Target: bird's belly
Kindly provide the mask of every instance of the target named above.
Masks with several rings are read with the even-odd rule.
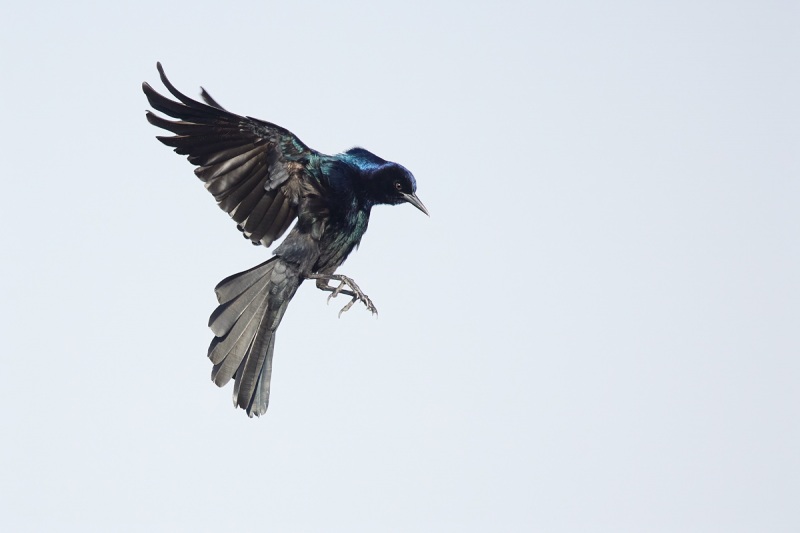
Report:
[[[350,224],[337,225],[333,227],[329,226],[323,235],[319,245],[320,254],[316,264],[313,271],[319,272],[332,273],[344,262],[349,255],[358,245],[362,237],[366,230],[366,218],[359,217]]]
[[[319,272],[332,273],[342,264],[357,245],[360,239],[354,241],[348,240],[350,242],[334,242],[329,246],[320,246],[320,255],[314,268],[314,272]]]

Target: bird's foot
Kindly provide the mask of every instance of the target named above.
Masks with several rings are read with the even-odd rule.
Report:
[[[349,310],[357,301],[361,301],[371,313],[377,315],[377,309],[367,295],[358,286],[353,279],[343,275],[335,275],[314,274],[309,276],[309,278],[318,280],[316,284],[319,289],[331,292],[328,298],[328,302],[337,296],[343,294],[352,298],[338,313],[339,318],[345,312]],[[328,281],[338,281],[339,285],[335,287],[328,285]]]
[[[342,293],[345,287],[349,287],[351,291],[346,291],[347,295],[351,295],[352,299],[339,311],[338,316],[341,317],[342,313],[348,311],[357,301],[361,301],[372,314],[377,314],[377,310],[370,298],[360,289],[353,279],[342,275],[339,284],[328,297],[327,301],[330,302],[331,299]]]

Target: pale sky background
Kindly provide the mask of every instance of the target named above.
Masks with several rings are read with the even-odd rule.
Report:
[[[800,530],[800,8],[796,1],[427,2],[392,3],[208,2],[6,3],[0,10],[4,207],[1,211],[3,382],[0,392],[0,530],[7,531],[531,532],[796,532]],[[180,90],[197,96],[200,84],[230,110],[281,124],[316,149],[333,154],[358,144],[413,171],[430,219],[409,206],[376,208],[361,247],[339,271],[355,278],[381,311],[377,320],[358,306],[342,317],[309,282],[299,290],[278,332],[270,409],[262,419],[248,419],[209,378],[207,318],[216,305],[213,288],[220,279],[264,261],[270,252],[248,245],[193,174],[191,165],[155,140],[140,85],[145,79],[158,88],[157,59]]]

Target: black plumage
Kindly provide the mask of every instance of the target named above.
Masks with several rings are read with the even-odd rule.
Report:
[[[373,313],[376,308],[352,279],[334,273],[360,241],[366,229],[373,205],[409,203],[428,214],[415,193],[416,183],[412,174],[399,164],[386,161],[359,147],[331,156],[310,149],[288,130],[264,121],[227,112],[202,88],[202,102],[189,98],[172,85],[158,63],[160,78],[177,102],[161,95],[145,82],[142,88],[152,108],[176,120],[169,120],[147,111],[148,122],[175,135],[156,137],[196,166],[195,172],[223,210],[235,220],[240,231],[254,244],[268,247],[296,221],[290,233],[274,251],[274,257],[253,268],[226,278],[215,287],[219,305],[208,321],[214,337],[207,353],[213,364],[212,379],[219,387],[235,379],[233,396],[235,405],[246,410],[249,416],[264,414],[267,409],[276,330],[291,299],[304,279],[315,279],[317,287],[334,295],[344,294],[351,298],[339,315],[360,300]]]

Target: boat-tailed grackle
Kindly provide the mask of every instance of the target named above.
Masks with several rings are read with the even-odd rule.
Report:
[[[408,203],[428,213],[416,194],[416,181],[405,167],[382,159],[360,147],[330,157],[309,148],[292,133],[275,124],[231,113],[220,106],[204,89],[200,89],[204,103],[185,96],[170,83],[159,62],[157,66],[163,84],[176,100],[161,95],[145,82],[142,88],[152,108],[177,120],[167,120],[147,110],[147,121],[174,134],[156,138],[196,166],[195,172],[223,210],[236,221],[238,229],[254,244],[268,247],[296,221],[295,225],[268,261],[222,280],[215,289],[219,304],[208,321],[214,337],[207,353],[213,365],[212,379],[220,388],[234,378],[233,402],[250,416],[264,414],[267,410],[276,330],[293,295],[305,279],[314,279],[319,289],[331,292],[329,298],[344,294],[351,298],[339,315],[359,300],[374,314],[377,308],[352,279],[334,273],[360,241],[365,232],[373,205]]]

